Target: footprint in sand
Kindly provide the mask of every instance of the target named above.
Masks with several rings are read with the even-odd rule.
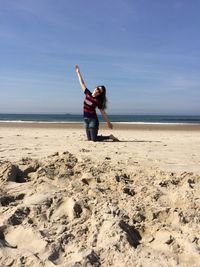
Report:
[[[31,210],[27,207],[21,207],[23,208],[18,208],[11,216],[8,220],[8,223],[11,225],[18,225],[22,223],[25,218],[29,215],[30,211]]]
[[[81,149],[78,151],[83,152],[90,152],[90,150],[86,149],[82,148],[84,149]]]
[[[8,195],[4,195],[0,197],[0,201],[1,205],[6,207],[10,205],[11,203],[15,203],[17,201],[23,200],[23,199],[25,195],[25,194],[22,193],[16,196]]]
[[[13,248],[17,248],[17,246],[13,246],[10,244],[5,240],[5,236],[3,232],[3,229],[0,229],[0,247],[4,246],[3,247]]]

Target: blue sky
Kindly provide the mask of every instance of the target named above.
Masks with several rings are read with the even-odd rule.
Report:
[[[199,14],[200,6],[200,0],[98,0],[0,0],[0,113],[82,113],[83,94],[79,85],[74,68],[75,63],[79,65],[87,87],[92,90],[96,85],[103,84],[107,87],[109,104],[108,114],[177,114],[200,115],[200,18]]]

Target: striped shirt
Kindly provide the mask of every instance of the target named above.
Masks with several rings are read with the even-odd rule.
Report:
[[[96,99],[98,98],[93,97],[91,92],[86,88],[84,92],[86,96],[85,97],[84,103],[83,105],[83,109],[84,117],[88,118],[88,117],[90,118],[92,117],[96,118],[97,116],[96,111],[96,107],[100,108],[100,104],[98,100]]]

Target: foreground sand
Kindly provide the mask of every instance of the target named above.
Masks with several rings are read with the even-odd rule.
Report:
[[[200,196],[200,127],[185,127],[117,126],[113,132],[122,142],[87,143],[82,127],[78,125],[67,126],[54,125],[0,124],[0,266],[137,266],[199,266],[200,258]],[[110,134],[109,130],[102,129],[101,133],[105,135]]]

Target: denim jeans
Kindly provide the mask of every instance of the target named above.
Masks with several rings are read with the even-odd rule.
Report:
[[[98,118],[86,118],[85,116],[84,121],[86,131],[87,139],[93,141],[102,141],[110,139],[110,137],[108,136],[98,136],[99,123]]]
[[[88,118],[84,117],[84,121],[85,127],[86,129],[91,128],[99,129],[99,123],[98,118]]]

